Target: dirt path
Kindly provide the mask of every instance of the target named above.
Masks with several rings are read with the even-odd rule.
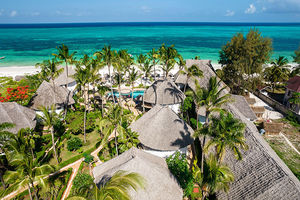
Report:
[[[286,136],[282,133],[278,134],[283,137],[291,148],[299,155],[300,155],[300,153],[293,145]]]
[[[64,192],[62,199],[63,200],[67,198],[71,190],[71,188],[74,178],[75,178],[81,163],[84,159],[85,158],[80,158],[80,159],[66,166],[55,172],[51,174],[44,178],[47,178],[58,173],[68,170],[70,168],[72,168],[73,169],[72,174],[68,182],[68,184],[66,189]],[[19,189],[14,191],[2,198],[2,200],[8,200],[13,198],[25,190],[27,190],[27,188],[21,188]],[[100,146],[90,154],[93,156],[97,159],[96,164],[97,165],[101,163],[101,162],[98,156],[97,157],[98,152],[102,149],[102,146]],[[33,184],[36,185],[36,183]]]

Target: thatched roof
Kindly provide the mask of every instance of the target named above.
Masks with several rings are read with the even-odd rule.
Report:
[[[185,95],[184,94],[176,85],[173,81],[169,80],[157,80],[146,90],[145,91],[144,96],[145,100],[143,100],[147,103],[164,105],[168,105],[181,103],[185,99]]]
[[[11,123],[15,124],[15,127],[11,129],[8,130],[13,133],[17,133],[21,128],[35,128],[36,124],[36,120],[35,119],[36,115],[35,111],[20,105],[15,102],[3,102],[5,103],[0,103],[0,123],[8,122]]]
[[[193,129],[181,119],[179,117],[172,109],[167,106],[156,105],[149,111],[136,121],[131,124],[130,127],[132,130],[138,132],[141,143],[147,148],[155,150],[168,151],[177,150],[185,147],[192,143],[193,141],[192,137],[193,133]]]
[[[203,87],[207,87],[210,78],[216,75],[215,74],[215,73],[210,60],[193,60],[189,59],[187,60],[186,61],[186,65],[188,68],[192,66],[192,65],[196,65],[203,73],[203,77],[199,78],[197,78],[198,81],[200,86]],[[178,84],[186,84],[186,82],[187,76],[178,72],[176,76],[175,77],[175,83]],[[194,90],[196,86],[195,87],[195,82],[193,79],[189,79],[188,84],[189,87]]]
[[[255,114],[263,114],[265,111],[265,107],[263,106],[252,106],[252,109]]]
[[[266,134],[279,134],[283,129],[284,124],[282,123],[267,122],[263,122],[263,127],[266,132]]]
[[[67,84],[74,82],[75,82],[74,78],[71,77],[76,73],[74,69],[73,68],[69,66],[68,69],[68,75],[67,77],[67,72],[65,67],[60,66],[57,68],[61,69],[61,68],[65,69],[63,71],[54,81],[55,84],[61,86],[66,85],[66,81],[67,79]]]
[[[72,97],[73,95],[74,94],[64,87],[55,85],[54,87],[50,82],[43,81],[39,88],[37,89],[36,93],[33,97],[30,104],[32,109],[38,110],[40,106],[51,107],[51,105],[56,104],[57,107],[61,107],[68,102],[68,105],[71,105],[75,103],[74,99]]]
[[[255,98],[245,97],[245,98],[248,103],[248,104],[253,105],[256,103],[256,99]]]
[[[229,111],[237,118],[247,125],[245,133],[246,142],[249,148],[248,150],[242,153],[243,157],[243,160],[239,161],[235,159],[234,155],[228,151],[224,159],[224,162],[229,165],[233,172],[235,177],[235,181],[230,186],[228,194],[222,192],[217,195],[219,199],[260,199],[258,200],[267,199],[300,199],[300,182],[291,171],[272,149],[259,133],[255,125],[244,117],[241,112],[232,104],[227,104],[227,110]]]
[[[104,182],[113,175],[116,171],[122,170],[130,172],[134,172],[140,174],[146,181],[146,185],[145,190],[140,189],[136,192],[131,189],[130,194],[132,200],[181,200],[183,196],[183,193],[175,178],[168,169],[167,165],[164,159],[150,154],[138,149],[133,147],[129,150],[118,156],[98,166],[93,169],[93,174],[95,178],[95,182],[98,186]]]
[[[241,113],[247,118],[251,120],[256,120],[257,118],[255,114],[244,97],[240,95],[231,95],[234,100],[234,102],[232,104],[237,108],[238,108]]]

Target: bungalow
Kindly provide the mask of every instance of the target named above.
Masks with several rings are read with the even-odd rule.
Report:
[[[67,87],[70,91],[74,91],[76,87],[76,82],[74,78],[72,76],[76,73],[74,69],[70,66],[68,68],[68,75],[67,77],[67,72],[65,67],[60,66],[59,69],[62,68],[64,68],[64,70],[54,81],[55,84],[59,86],[64,86],[65,88],[67,83]]]
[[[178,113],[180,108],[181,103],[184,101],[185,97],[184,93],[179,89],[173,81],[169,80],[156,80],[147,90],[146,89],[143,97],[144,99],[145,105],[149,105],[150,108],[158,104],[159,105],[168,105],[174,112]]]
[[[36,124],[36,115],[35,111],[20,105],[15,102],[2,102],[4,103],[0,103],[0,123],[8,122],[11,123],[15,124],[14,128],[7,130],[9,131],[16,134],[20,129],[24,128],[28,128],[32,129],[35,128]]]
[[[187,153],[187,147],[194,142],[192,136],[194,132],[192,128],[183,120],[171,109],[167,106],[156,105],[149,111],[136,121],[131,124],[130,127],[131,129],[139,134],[139,139],[145,151],[160,157],[166,157],[171,155],[175,152],[179,150],[183,153]]]
[[[294,105],[290,104],[289,99],[292,97],[293,93],[299,93],[300,91],[300,76],[295,76],[291,78],[290,78],[287,82],[286,90],[284,98],[284,101],[283,101],[285,105],[293,110],[297,113],[300,114],[300,105]]]
[[[122,170],[124,171],[133,172],[140,174],[146,181],[144,189],[136,190],[130,190],[129,194],[132,200],[182,200],[183,192],[176,179],[170,172],[166,163],[164,159],[150,154],[138,149],[133,147],[129,150],[114,158],[98,166],[93,169],[93,175],[95,179],[94,181],[98,187],[103,184],[115,173]]]

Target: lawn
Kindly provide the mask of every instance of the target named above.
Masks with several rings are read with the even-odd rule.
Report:
[[[285,163],[297,177],[300,181],[300,155],[295,152],[287,143],[284,139],[284,138],[278,135],[279,136],[265,136],[266,141],[269,143],[272,148],[277,154]]]
[[[87,133],[87,142],[85,145],[84,142],[82,148],[81,146],[82,152],[79,151],[79,150],[71,152],[67,150],[67,140],[64,141],[64,145],[61,150],[60,154],[61,162],[63,162],[88,150],[94,147],[95,147],[96,143],[100,141],[101,138],[100,137],[99,133],[95,131],[96,132]],[[81,134],[74,136],[72,134],[72,137],[77,137],[81,139],[83,142],[84,137],[83,134]],[[53,157],[50,161],[50,164],[52,164],[56,165],[56,162],[54,158]]]

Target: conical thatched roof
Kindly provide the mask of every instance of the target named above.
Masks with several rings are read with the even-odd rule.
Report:
[[[65,67],[60,66],[57,68],[61,69],[61,68],[65,69],[63,71],[54,81],[55,84],[61,86],[66,85],[66,81],[67,79],[67,84],[74,82],[75,82],[74,78],[71,77],[76,73],[74,69],[70,66],[68,66],[68,75],[67,77],[67,72]]]
[[[255,114],[249,105],[247,101],[244,96],[238,95],[231,95],[234,100],[235,101],[231,103],[248,119],[252,120],[256,120],[257,118]]]
[[[64,87],[55,85],[54,87],[50,82],[43,81],[39,88],[37,90],[35,95],[31,101],[31,108],[38,110],[40,106],[51,107],[51,105],[56,104],[57,107],[61,107],[66,103],[68,102],[68,105],[71,105],[75,103],[74,99],[72,97],[73,95],[74,94]]]
[[[138,132],[141,143],[147,148],[155,150],[167,151],[176,150],[183,148],[187,146],[193,142],[192,136],[193,134],[193,129],[181,119],[179,117],[174,111],[167,106],[156,105],[149,111],[136,121],[131,124],[130,127],[132,130]]]
[[[129,150],[118,156],[98,166],[93,169],[93,174],[95,178],[95,182],[97,185],[102,184],[106,180],[112,176],[116,171],[122,170],[130,172],[134,172],[140,174],[146,181],[146,185],[145,190],[140,189],[136,192],[131,190],[130,195],[132,200],[182,200],[183,194],[182,190],[178,184],[175,178],[168,169],[167,165],[164,159],[155,156],[133,147]]]
[[[13,133],[17,133],[21,128],[35,128],[36,124],[36,120],[35,119],[36,115],[35,111],[20,105],[15,102],[6,102],[4,103],[0,103],[0,123],[8,122],[11,123],[15,124],[15,127],[9,130],[9,131]]]
[[[169,80],[156,80],[146,91],[145,89],[144,98],[146,103],[157,104],[164,105],[168,105],[181,103],[185,99],[185,95],[184,94],[176,85],[173,81]]]

